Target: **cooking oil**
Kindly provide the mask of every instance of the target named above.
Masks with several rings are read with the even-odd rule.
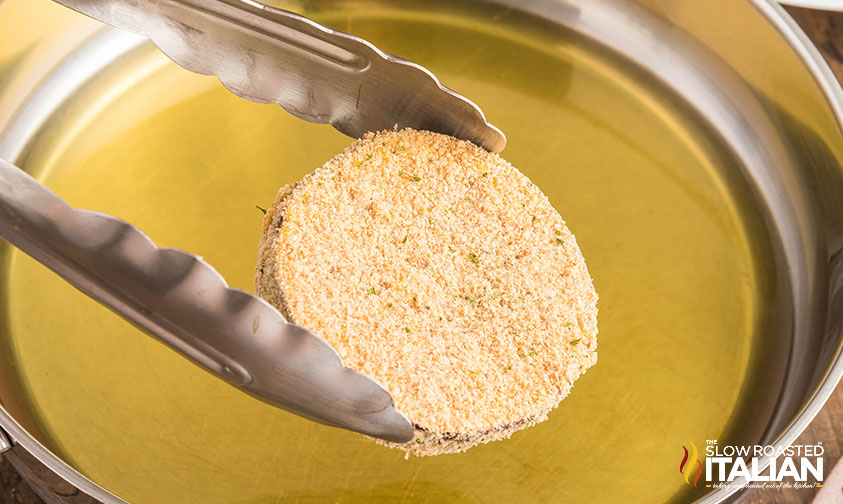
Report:
[[[477,447],[461,454],[410,460],[359,435],[315,424],[257,401],[202,370],[108,311],[23,254],[12,252],[5,275],[7,338],[25,397],[48,446],[97,483],[132,503],[421,502],[686,502],[706,492],[678,472],[685,445],[703,447],[706,439],[728,439],[746,403],[765,320],[760,238],[746,213],[748,192],[725,179],[723,166],[731,162],[693,115],[645,77],[627,69],[573,34],[508,14],[424,9],[421,3],[346,5],[323,2],[294,6],[316,20],[365,38],[386,50],[427,66],[447,85],[475,101],[509,139],[503,155],[542,189],[575,233],[599,292],[599,359],[547,421],[503,441]],[[181,248],[204,257],[235,287],[251,291],[262,215],[257,207],[269,207],[278,188],[320,166],[352,141],[329,127],[295,119],[276,106],[251,103],[228,93],[214,78],[195,75],[177,67],[150,46],[117,61],[74,95],[74,105],[56,116],[20,163],[73,206],[106,212],[136,224],[160,245]]]

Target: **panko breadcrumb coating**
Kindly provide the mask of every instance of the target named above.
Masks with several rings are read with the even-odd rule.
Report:
[[[539,189],[505,160],[471,143],[436,133],[406,129],[368,134],[302,180],[282,188],[265,216],[256,277],[257,293],[278,308],[290,320],[322,336],[338,351],[345,365],[377,379],[391,394],[397,407],[416,427],[415,440],[405,444],[377,441],[419,456],[458,452],[484,442],[507,438],[514,432],[541,421],[568,395],[575,380],[597,361],[597,296],[580,250],[562,218]]]

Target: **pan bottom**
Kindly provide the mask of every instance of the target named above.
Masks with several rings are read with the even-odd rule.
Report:
[[[761,344],[772,318],[768,293],[776,278],[751,190],[724,174],[738,163],[690,110],[673,101],[658,84],[613,63],[573,33],[549,29],[530,17],[499,24],[493,13],[478,10],[470,23],[458,13],[391,8],[387,3],[362,10],[326,9],[305,14],[368,39],[385,50],[428,66],[446,85],[475,100],[510,140],[503,154],[545,192],[578,238],[599,294],[599,360],[544,424],[462,454],[404,461],[403,456],[354,434],[317,425],[253,400],[199,369],[79,293],[29,258],[13,251],[5,262],[6,344],[41,441],[98,484],[134,503],[261,503],[321,499],[344,502],[441,501],[472,502],[685,502],[705,493],[676,475],[685,444],[713,439],[729,442],[746,435],[737,425],[765,425],[766,418],[754,418],[750,402],[755,393],[774,394],[755,380],[761,362],[782,362]],[[19,162],[72,205],[107,212],[136,224],[160,245],[178,247],[202,255],[235,287],[251,290],[262,215],[254,206],[268,207],[278,188],[318,167],[351,142],[329,127],[303,123],[273,106],[252,104],[228,94],[216,81],[178,69],[147,45],[108,66],[57,111]]]

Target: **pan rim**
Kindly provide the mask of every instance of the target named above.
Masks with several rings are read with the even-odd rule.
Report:
[[[843,131],[843,91],[823,58],[798,25],[775,0],[748,0],[793,49],[819,87],[839,127]],[[83,492],[99,500],[111,503],[129,503],[84,476],[49,450],[18,424],[0,403],[0,429],[8,433],[15,442],[55,473]],[[771,444],[778,446],[790,445],[809,425],[825,404],[843,376],[843,346],[838,345],[837,351],[819,383],[803,406],[784,430],[780,432]],[[696,501],[703,503],[724,501],[740,492],[740,488],[721,488],[708,493]]]
[[[779,3],[803,8],[828,10],[839,11],[843,11],[843,3],[839,0],[779,0]]]
[[[776,0],[750,0],[757,10],[778,32],[791,47],[802,62],[819,88],[841,132],[843,132],[843,89],[820,52],[797,23]],[[789,446],[807,429],[843,378],[843,340],[838,345],[833,358],[818,384],[803,405],[786,426],[770,443],[774,447]],[[695,503],[703,504],[726,501],[737,496],[744,490],[738,486],[718,488],[696,500]],[[797,0],[782,3],[812,7],[806,4],[820,4],[822,0],[818,2]]]

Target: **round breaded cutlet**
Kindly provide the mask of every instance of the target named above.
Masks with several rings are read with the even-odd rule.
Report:
[[[441,134],[407,129],[368,134],[300,181],[282,188],[265,216],[256,277],[257,293],[278,308],[288,319],[322,336],[337,350],[345,365],[377,379],[391,394],[397,407],[416,427],[415,440],[405,444],[379,442],[419,456],[458,452],[480,443],[506,438],[516,431],[543,420],[568,395],[575,380],[597,361],[597,296],[580,250],[565,223],[540,190],[504,159],[473,144]]]

